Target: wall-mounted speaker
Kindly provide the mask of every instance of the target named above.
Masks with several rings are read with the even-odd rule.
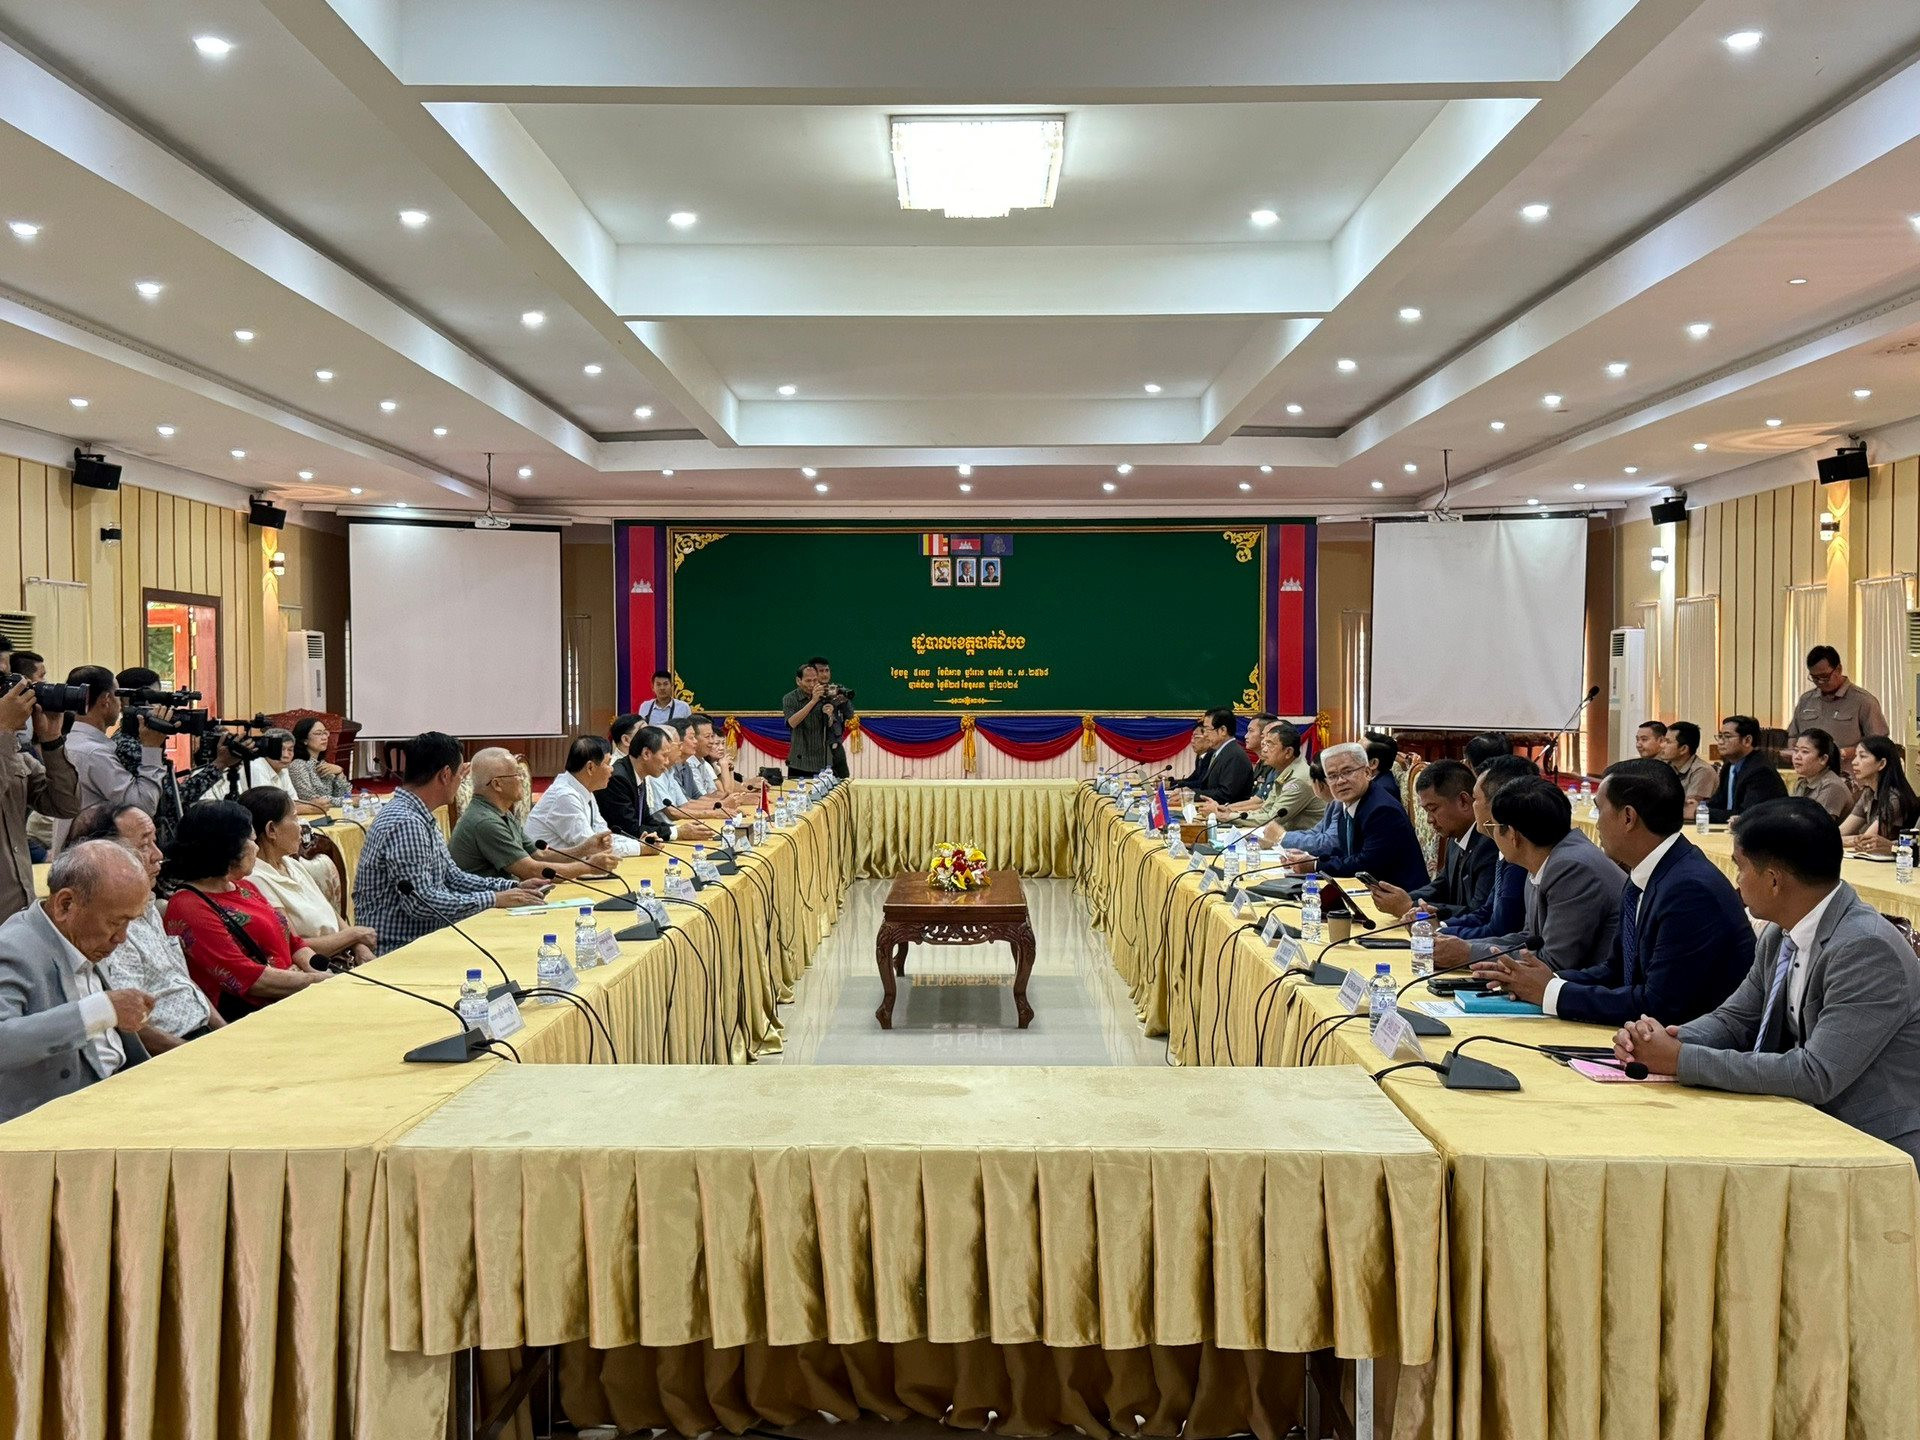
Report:
[[[107,462],[103,455],[75,449],[72,470],[72,482],[78,486],[110,491],[119,489],[123,467]]]
[[[248,524],[266,529],[279,530],[285,528],[288,513],[283,509],[260,497],[250,497]]]
[[[1686,522],[1688,512],[1685,494],[1652,505],[1650,514],[1652,521],[1657,525]]]
[[[1819,459],[1817,463],[1819,481],[1824,484],[1847,482],[1869,478],[1870,468],[1866,453],[1866,446],[1862,445],[1839,447],[1833,456]]]

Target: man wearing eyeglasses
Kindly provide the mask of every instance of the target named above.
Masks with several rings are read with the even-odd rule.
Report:
[[[1710,819],[1716,823],[1726,823],[1730,817],[1766,800],[1786,797],[1785,785],[1769,756],[1759,749],[1760,725],[1754,717],[1742,715],[1724,717],[1717,738],[1721,761],[1716,789],[1708,801]]]
[[[1299,870],[1316,869],[1323,875],[1352,876],[1363,872],[1407,891],[1427,885],[1430,878],[1413,826],[1395,793],[1373,783],[1373,770],[1366,746],[1354,742],[1331,746],[1320,756],[1324,776],[1340,814],[1334,818],[1337,829],[1335,849],[1316,860],[1302,852],[1288,852]]]

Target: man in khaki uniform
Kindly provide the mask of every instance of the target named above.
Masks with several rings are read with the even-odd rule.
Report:
[[[1682,780],[1689,818],[1696,803],[1712,796],[1718,787],[1718,773],[1716,768],[1697,754],[1701,734],[1697,724],[1687,721],[1679,721],[1669,726],[1661,742],[1660,757],[1672,765]]]
[[[1791,718],[1789,734],[1792,738],[1810,729],[1824,729],[1844,751],[1851,752],[1865,735],[1889,736],[1890,730],[1880,703],[1874,696],[1852,684],[1842,669],[1839,652],[1828,644],[1814,647],[1807,656],[1808,675],[1814,686],[1799,698]]]

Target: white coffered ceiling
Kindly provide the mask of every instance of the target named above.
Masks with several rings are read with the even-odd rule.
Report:
[[[1459,504],[1620,503],[1920,414],[1920,29],[1913,0],[1782,0],[1135,0],[485,0],[0,0],[0,220],[41,226],[29,240],[0,229],[0,421],[302,502],[475,507],[487,450],[510,507],[589,514],[1353,514],[1430,504],[1446,463]],[[898,209],[886,135],[889,115],[1018,112],[1068,117],[1056,207],[980,222]],[[232,43],[211,60],[194,37]]]

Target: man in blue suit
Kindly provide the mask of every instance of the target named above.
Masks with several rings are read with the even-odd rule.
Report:
[[[1598,792],[1598,831],[1602,850],[1630,874],[1620,900],[1618,930],[1605,956],[1592,965],[1555,975],[1530,957],[1514,955],[1501,962],[1501,983],[1518,998],[1540,1003],[1545,1013],[1570,1020],[1619,1026],[1650,1013],[1679,1025],[1715,1011],[1738,987],[1752,965],[1754,934],[1735,888],[1683,834],[1685,789],[1671,766],[1658,760],[1636,759],[1616,763],[1604,773]]]
[[[1337,835],[1335,847],[1316,862],[1302,854],[1300,869],[1315,868],[1325,876],[1353,876],[1363,871],[1408,891],[1428,884],[1430,876],[1411,822],[1396,796],[1373,781],[1368,747],[1353,742],[1328,747],[1321,755],[1323,774],[1335,802],[1327,813],[1335,815]]]
[[[1525,904],[1529,878],[1525,870],[1500,856],[1495,865],[1492,889],[1485,903],[1444,921],[1443,934],[1469,940],[1516,933],[1524,928]],[[1539,769],[1532,760],[1506,752],[1496,752],[1477,765],[1473,799],[1476,826],[1491,838],[1494,826],[1491,805],[1498,792],[1513,780],[1539,777]]]

